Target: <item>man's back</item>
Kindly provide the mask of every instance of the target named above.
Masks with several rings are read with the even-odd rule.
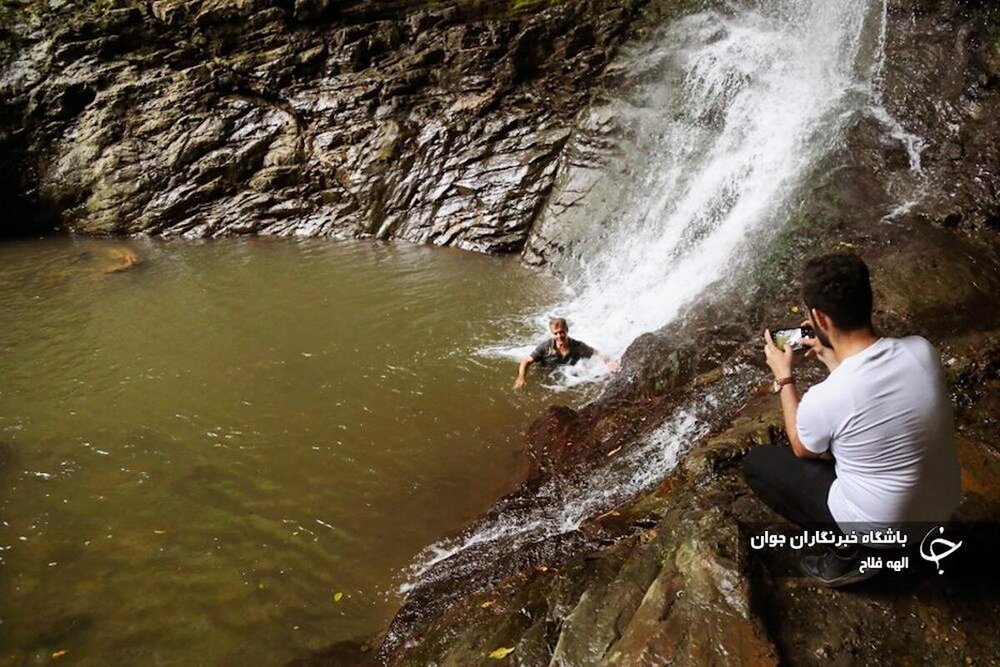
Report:
[[[853,522],[887,524],[903,521],[939,521],[947,519],[960,500],[959,469],[954,449],[952,410],[936,351],[925,339],[916,336],[899,339],[883,338],[842,362],[825,381],[808,390],[800,404],[797,423],[799,437],[808,449],[821,453],[829,446],[836,461],[837,478],[829,493],[830,512],[840,524]]]

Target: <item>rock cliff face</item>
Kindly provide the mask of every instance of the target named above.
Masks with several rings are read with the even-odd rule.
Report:
[[[1,203],[18,213],[4,224],[3,233],[54,227],[91,234],[154,234],[202,237],[252,233],[393,238],[495,252],[519,250],[552,182],[557,156],[568,138],[572,117],[586,100],[588,83],[602,68],[629,25],[639,0],[581,0],[563,3],[457,0],[450,2],[388,2],[165,0],[133,5],[126,0],[50,10],[33,1],[5,5],[0,90]]]

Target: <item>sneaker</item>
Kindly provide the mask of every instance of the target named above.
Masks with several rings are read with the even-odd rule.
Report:
[[[804,556],[800,562],[800,569],[808,576],[825,586],[833,588],[845,586],[867,580],[877,575],[881,570],[873,568],[862,572],[860,566],[865,560],[863,552],[856,550],[848,555],[838,554],[834,549],[827,549],[824,553]]]

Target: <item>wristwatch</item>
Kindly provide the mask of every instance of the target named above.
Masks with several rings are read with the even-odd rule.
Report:
[[[793,376],[783,378],[779,379],[775,379],[772,385],[772,393],[776,394],[780,393],[781,389],[786,385],[795,383],[795,380]]]

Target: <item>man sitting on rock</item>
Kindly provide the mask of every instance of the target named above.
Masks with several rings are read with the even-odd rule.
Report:
[[[525,386],[528,367],[535,363],[540,363],[544,366],[559,365],[574,365],[582,358],[589,358],[595,355],[600,356],[608,368],[613,372],[619,370],[619,365],[607,356],[602,354],[582,341],[573,339],[568,336],[568,324],[564,318],[554,318],[550,320],[549,327],[553,337],[539,344],[532,353],[521,361],[518,371],[518,375],[514,385],[514,389],[519,389]]]
[[[926,339],[915,336],[896,339],[876,336],[871,320],[873,298],[867,265],[854,254],[834,254],[813,259],[805,265],[802,294],[816,338],[803,339],[807,357],[815,357],[829,369],[829,377],[810,388],[800,400],[793,373],[795,357],[790,344],[779,350],[766,330],[764,354],[775,377],[774,391],[779,394],[790,447],[765,446],[752,449],[744,461],[744,474],[752,490],[775,511],[800,526],[838,528],[845,534],[881,529],[905,530],[906,522],[946,522],[959,503],[961,493],[958,464],[954,446],[952,410],[937,352]],[[804,572],[827,586],[841,586],[869,578],[880,570],[859,568],[865,549],[848,544],[820,555],[805,556],[800,564]]]

